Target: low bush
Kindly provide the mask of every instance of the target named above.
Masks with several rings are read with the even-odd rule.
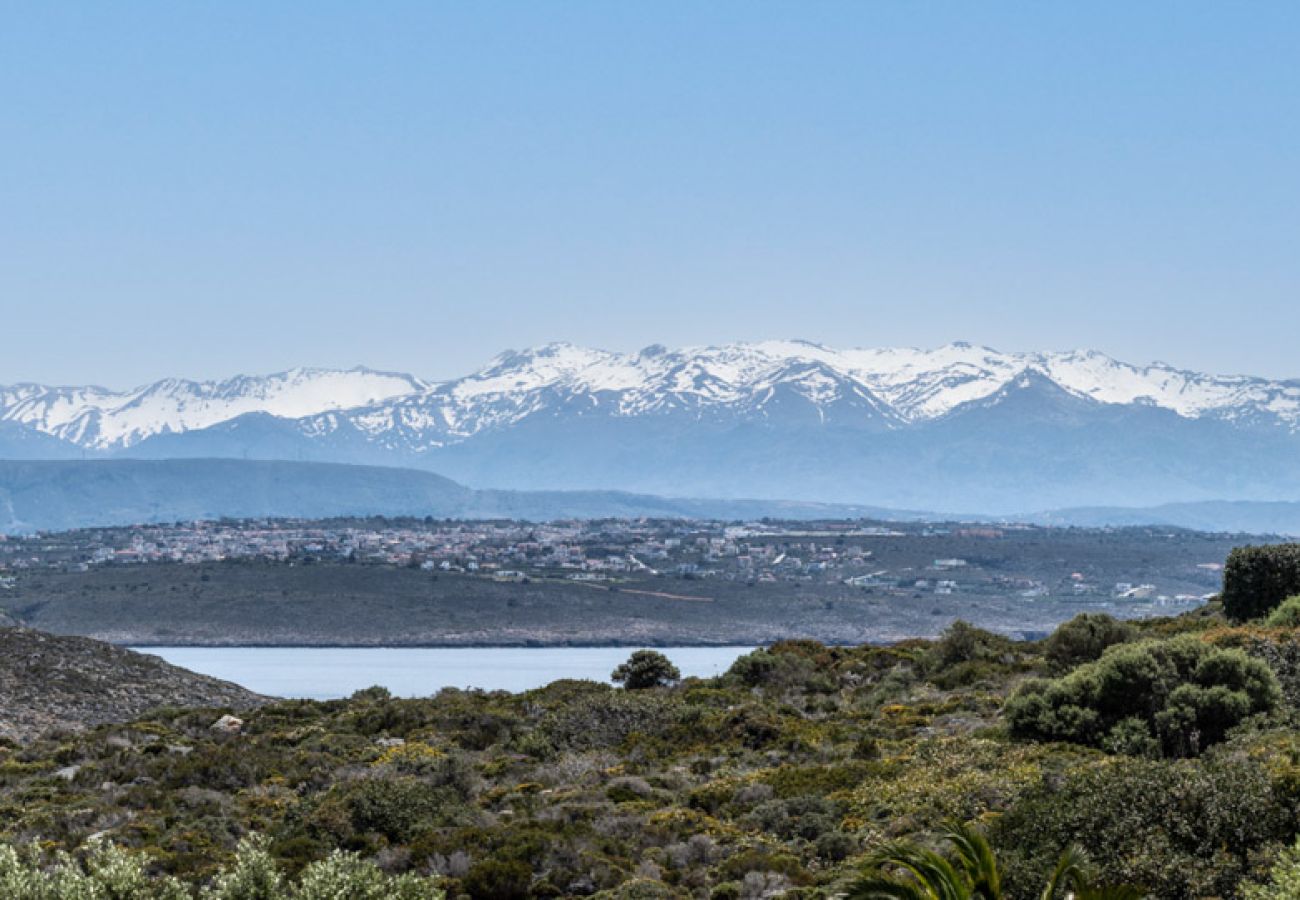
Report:
[[[524,900],[528,897],[532,876],[531,870],[526,864],[517,861],[488,859],[476,864],[470,868],[462,882],[463,890],[474,900]]]
[[[1004,711],[1013,736],[1045,740],[1058,740],[1125,751],[1159,749],[1167,756],[1193,756],[1225,738],[1227,732],[1250,715],[1274,709],[1282,696],[1276,677],[1264,662],[1236,649],[1218,649],[1189,636],[1163,641],[1149,641],[1112,647],[1097,661],[1083,665],[1057,680],[1035,680],[1024,684],[1008,702]]]
[[[1006,890],[1010,896],[1037,896],[1036,890],[1058,854],[1074,844],[1086,848],[1105,880],[1144,885],[1155,898],[1234,897],[1240,884],[1285,841],[1290,842],[1297,822],[1289,795],[1274,784],[1264,766],[1227,752],[1220,758],[1214,753],[1203,759],[1173,761],[1114,758],[1044,780],[1022,796],[996,820],[991,837],[1007,863]]]
[[[1057,672],[1064,672],[1078,665],[1098,659],[1109,646],[1134,640],[1136,629],[1131,625],[1102,613],[1081,613],[1058,627],[1045,641],[1043,649],[1045,657]]]
[[[1300,593],[1289,597],[1270,613],[1265,622],[1269,627],[1286,628],[1300,628]]]

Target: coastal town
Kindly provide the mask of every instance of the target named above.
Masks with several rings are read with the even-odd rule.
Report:
[[[34,570],[88,572],[101,567],[198,564],[245,560],[301,565],[336,563],[409,568],[500,582],[558,581],[613,586],[631,581],[832,585],[882,597],[995,595],[1037,604],[1063,600],[1133,615],[1187,609],[1202,603],[1217,590],[1229,537],[1158,528],[1058,529],[1016,524],[907,523],[858,521],[732,523],[685,520],[621,519],[532,522],[370,518],[314,521],[289,519],[204,521],[88,529],[0,539],[0,599],[22,573]]]

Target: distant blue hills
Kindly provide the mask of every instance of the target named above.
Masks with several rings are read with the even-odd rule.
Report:
[[[539,521],[567,518],[641,517],[752,520],[766,517],[791,520],[866,519],[885,521],[1012,521],[1058,526],[1110,526],[1159,525],[1211,531],[1300,536],[1300,503],[1211,501],[1144,508],[1092,507],[1038,512],[1008,517],[905,510],[862,505],[754,499],[671,498],[630,492],[586,490],[562,491],[475,490],[433,473],[402,468],[325,463],[220,459],[172,459],[168,460],[0,460],[0,532],[13,534],[101,526],[227,518],[320,518],[358,516],[461,518],[512,518]]]

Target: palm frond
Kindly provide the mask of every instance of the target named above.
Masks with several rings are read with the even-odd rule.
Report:
[[[1091,862],[1086,852],[1076,845],[1072,845],[1062,852],[1045,888],[1040,896],[1040,900],[1056,900],[1062,891],[1068,888],[1073,888],[1077,894],[1078,890],[1087,887]]]
[[[972,886],[972,896],[988,900],[1002,900],[1001,873],[995,854],[983,830],[972,824],[953,821],[944,826],[944,834],[956,851],[959,861]]]
[[[864,900],[894,898],[902,900],[969,900],[972,896],[969,880],[950,861],[940,854],[911,842],[897,842],[883,848],[871,858],[864,874],[849,885],[846,896],[850,900]]]
[[[843,895],[846,900],[934,900],[934,896],[913,880],[906,881],[880,873],[868,873],[860,876],[848,884]]]

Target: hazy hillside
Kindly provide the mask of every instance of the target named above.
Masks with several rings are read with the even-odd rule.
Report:
[[[0,461],[0,530],[9,532],[143,522],[227,517],[371,515],[453,515],[464,508],[472,494],[468,489],[435,474],[386,468],[287,462],[230,460],[98,461],[56,462]]]
[[[1300,535],[1300,502],[1207,501],[1199,503],[1170,504],[1145,508],[1117,507],[1087,507],[1058,510],[1024,517],[1028,520],[1046,524],[1072,525],[1084,527],[1161,524],[1197,530],[1262,534]]]
[[[640,516],[736,518],[781,517],[785,518],[920,517],[916,514],[873,507],[775,501],[670,499],[612,491],[536,492],[473,490],[429,472],[398,468],[321,463],[220,459],[177,459],[167,460],[0,461],[0,534],[106,525],[221,518],[289,517],[318,518],[371,515],[538,519]]]
[[[777,500],[668,497],[617,491],[582,490],[556,491],[473,490],[447,478],[425,471],[387,467],[321,463],[222,459],[175,459],[171,460],[0,461],[0,533],[217,518],[383,516],[532,519],[632,517],[831,519],[848,518],[908,521],[959,518],[968,521],[1002,519],[946,509],[932,512],[879,506]],[[1150,507],[1116,506],[1070,507],[1004,517],[1010,520],[1082,526],[1161,524],[1210,531],[1265,534],[1300,534],[1300,503],[1208,501]]]

